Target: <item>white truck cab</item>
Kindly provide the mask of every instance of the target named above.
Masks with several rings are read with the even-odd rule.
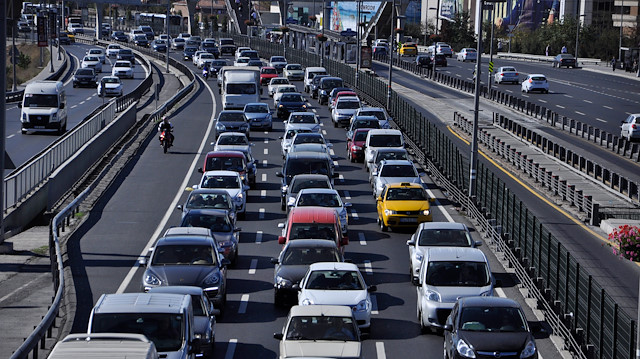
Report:
[[[27,85],[24,92],[23,102],[18,106],[21,107],[21,133],[26,134],[28,130],[50,132],[55,132],[62,135],[66,130],[67,124],[67,119],[66,96],[63,84],[59,81],[35,81]]]

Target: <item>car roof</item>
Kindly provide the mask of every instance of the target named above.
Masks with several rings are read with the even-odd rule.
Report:
[[[456,222],[424,222],[420,224],[419,228],[420,230],[427,229],[448,229],[467,230],[468,228],[465,224]]]
[[[395,183],[387,184],[386,187],[391,188],[419,188],[423,189],[424,188],[421,184],[408,182],[397,182],[399,183]]]
[[[387,135],[391,134],[396,135],[402,135],[402,133],[400,130],[390,129],[373,129],[369,132],[369,136],[378,135]]]
[[[328,155],[329,154],[317,152],[302,151],[300,152],[296,152],[288,154],[287,155],[287,159],[327,159]]]
[[[464,297],[459,299],[459,303],[460,307],[474,307],[478,306],[485,307],[500,307],[521,308],[520,304],[514,300],[508,298],[490,296],[484,297],[477,296],[479,297]]]
[[[161,237],[155,245],[156,247],[164,245],[209,245],[213,247],[216,247],[215,239],[210,235],[197,235],[173,235]]]
[[[326,207],[308,206],[303,207],[296,207],[292,208],[289,217],[294,223],[299,221],[300,217],[311,220],[315,223],[332,223],[336,217],[336,210],[333,208]]]
[[[316,180],[326,180],[328,181],[329,179],[327,175],[317,174],[297,174],[299,175],[295,175],[292,179],[292,183],[297,180],[297,181]]]
[[[431,261],[457,261],[480,262],[487,262],[487,258],[481,250],[477,248],[465,247],[429,247],[427,250],[426,256],[430,257]]]
[[[207,171],[202,175],[210,176],[214,176],[218,175],[223,176],[231,176],[236,177],[234,176],[239,176],[238,172],[225,170],[213,170],[211,171]]]
[[[383,163],[386,165],[411,165],[415,167],[415,166],[412,160],[383,160]]]
[[[93,311],[97,314],[108,313],[166,313],[180,314],[186,299],[191,297],[185,295],[164,293],[123,293],[119,294],[103,294]]]
[[[324,239],[296,239],[287,243],[287,248],[294,247],[298,248],[302,247],[307,248],[316,248],[320,247],[327,248],[337,248],[337,244],[333,241],[329,241]]]
[[[309,267],[309,271],[322,270],[342,270],[359,271],[358,267],[355,263],[341,262],[318,262],[312,263]]]
[[[244,111],[242,110],[222,110],[219,114],[219,115],[223,113],[244,113]]]
[[[208,208],[206,209],[192,209],[188,210],[187,214],[201,215],[214,216],[228,216],[228,214],[227,210],[221,209],[214,209]]]
[[[353,118],[352,122],[357,121],[378,121],[378,118],[372,115],[358,115]]]
[[[547,77],[543,74],[530,74],[527,76],[532,77]]]
[[[302,306],[296,305],[290,308],[289,316],[293,317],[296,316],[331,316],[348,317],[352,317],[352,310],[349,306],[335,305],[308,305]]]
[[[207,158],[216,157],[245,157],[245,156],[242,152],[238,151],[209,151],[206,156]]]
[[[193,191],[192,189],[191,194],[212,194],[229,195],[229,194],[226,190],[222,189],[214,188],[199,188],[194,190]]]
[[[300,190],[299,194],[315,193],[326,194],[332,194],[339,195],[338,191],[334,189],[318,188],[307,188]]]

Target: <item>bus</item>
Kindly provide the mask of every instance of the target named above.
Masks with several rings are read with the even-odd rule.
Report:
[[[162,34],[166,33],[166,14],[148,13],[135,13],[135,26],[151,26],[155,34]],[[183,31],[183,20],[182,16],[178,15],[169,15],[169,35],[176,36]]]

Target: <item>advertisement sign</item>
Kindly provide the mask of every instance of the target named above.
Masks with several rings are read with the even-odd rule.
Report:
[[[512,24],[516,29],[525,28],[532,31],[538,28],[544,24],[552,24],[554,21],[559,20],[558,16],[563,13],[562,11],[565,1],[551,0],[505,0],[507,1],[495,4],[494,21],[498,28],[504,28]]]
[[[333,1],[330,18],[330,29],[336,31],[342,31],[348,29],[356,30],[358,21],[356,21],[357,15],[358,14],[357,7],[358,2],[352,1]],[[381,5],[382,1],[362,1],[360,9],[361,14],[360,22],[368,22],[378,11]]]
[[[371,68],[372,60],[372,51],[371,47],[365,46],[361,48],[361,57],[360,55],[361,62],[360,67],[363,68]]]
[[[57,37],[56,24],[56,18],[55,14],[51,16],[49,16],[49,38],[54,39],[58,38]]]
[[[441,0],[440,6],[440,10],[439,19],[447,19],[453,21],[458,11],[462,11],[463,7],[462,1],[458,0]]]
[[[36,30],[37,28],[37,41],[38,47],[47,47],[48,43],[46,35],[46,18],[43,16],[38,16],[37,19]]]

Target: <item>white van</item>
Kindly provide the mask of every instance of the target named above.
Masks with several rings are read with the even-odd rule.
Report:
[[[326,75],[328,74],[325,68],[323,67],[308,67],[305,69],[304,78],[304,91],[309,94],[312,79],[316,75]]]
[[[258,82],[260,81],[260,68],[255,66],[238,67],[234,66],[223,66],[218,72],[217,83],[220,88],[219,93],[222,93],[222,87],[224,83],[224,78],[225,73],[237,71],[244,72],[253,72],[255,75]]]
[[[259,81],[253,72],[232,71],[224,74],[222,89],[222,101],[224,110],[233,109],[244,109],[245,105],[249,103],[255,103],[260,102],[260,97],[261,87]]]
[[[90,315],[88,327],[88,334],[103,333],[130,333],[146,335],[155,345],[160,357],[170,359],[195,359],[196,354],[200,354],[200,343],[194,334],[194,323],[191,297],[187,295],[158,293],[123,293],[121,294],[104,294],[99,298]]]
[[[21,133],[26,134],[28,130],[55,132],[62,134],[66,131],[67,123],[66,97],[63,83],[59,81],[34,81],[26,86],[22,103],[18,104],[21,109]]]
[[[101,333],[99,334],[70,334],[57,343],[49,355],[47,359],[72,359],[99,358],[108,357],[112,359],[159,359],[154,343],[141,334],[109,333]]]
[[[372,129],[367,134],[364,150],[365,152],[365,163],[367,163],[375,157],[375,152],[380,148],[398,148],[400,149],[404,148],[404,141],[402,133],[400,130],[390,129]]]

